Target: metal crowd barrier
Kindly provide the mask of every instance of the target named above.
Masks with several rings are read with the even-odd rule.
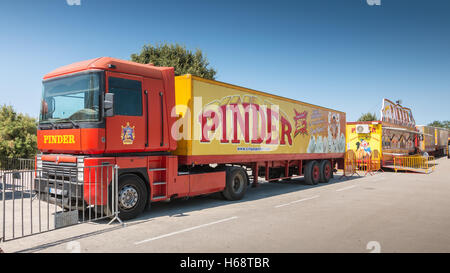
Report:
[[[0,158],[0,171],[17,170],[34,170],[35,164],[35,159],[14,158]]]
[[[435,158],[432,156],[428,156],[414,155],[412,156],[398,156],[394,157],[393,161],[395,173],[396,172],[400,170],[411,171],[416,171],[428,173],[434,171],[436,163],[435,162]]]
[[[360,172],[364,174],[364,176],[369,175],[367,174],[373,175],[375,172],[382,171],[382,161],[379,159],[373,159],[369,157],[366,157],[361,159],[351,158],[347,158],[346,156],[344,167],[344,173],[343,177],[346,177],[356,175],[360,176]]]
[[[86,222],[95,221],[107,218],[111,219],[110,223],[116,220],[120,222],[118,204],[118,165],[101,165],[69,168],[61,167],[49,169],[44,168],[35,170],[4,171],[1,176],[0,186],[1,194],[1,211],[1,241],[7,241],[45,232],[64,227]]]
[[[14,171],[15,175],[17,176],[19,171],[34,170],[35,168],[35,161],[34,159],[14,158],[6,158],[2,157],[1,159],[0,157],[0,179],[7,175],[4,173],[10,173],[8,172]],[[26,180],[24,183],[30,183],[31,180]],[[26,185],[24,184],[23,187],[30,187],[30,185]]]

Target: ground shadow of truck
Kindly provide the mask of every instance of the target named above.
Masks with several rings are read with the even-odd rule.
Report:
[[[301,192],[309,189],[330,186],[328,185],[338,184],[357,179],[363,178],[365,176],[352,176],[341,179],[341,175],[336,175],[329,183],[320,183],[316,185],[307,185],[304,181],[304,177],[295,178],[289,181],[269,182],[260,182],[256,188],[249,186],[246,194],[243,199],[236,201],[229,201],[222,198],[219,193],[201,196],[198,196],[186,199],[176,199],[169,202],[156,202],[151,204],[150,208],[145,211],[135,219],[129,220],[125,223],[130,224],[137,224],[137,223],[150,221],[154,218],[163,216],[176,217],[188,217],[190,212],[199,211],[211,208],[249,202],[295,192]]]

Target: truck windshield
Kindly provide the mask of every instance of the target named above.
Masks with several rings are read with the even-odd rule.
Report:
[[[43,86],[43,97],[40,116],[40,122],[51,122],[49,123],[69,121],[71,122],[82,121],[98,121],[100,117],[100,107],[99,103],[100,99],[100,72],[73,76],[52,80],[44,81]]]

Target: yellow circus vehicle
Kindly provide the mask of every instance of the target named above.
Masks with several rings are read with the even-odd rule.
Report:
[[[415,127],[415,122],[411,110],[384,98],[381,113],[381,120],[377,121],[363,122],[348,122],[346,126],[346,149],[348,157],[357,160],[363,160],[369,158],[374,161],[378,161],[383,167],[392,166],[395,157],[402,157],[415,154],[419,152],[418,147],[420,139],[420,133]]]

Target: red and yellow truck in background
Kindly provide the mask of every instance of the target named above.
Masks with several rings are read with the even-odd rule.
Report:
[[[434,127],[432,126],[418,125],[417,128],[423,135],[420,143],[420,147],[421,151],[426,152],[432,155],[440,156],[444,155],[448,155],[448,146],[449,142],[450,130],[443,128]]]
[[[376,169],[383,167],[388,167],[390,168],[394,166],[394,158],[401,159],[405,162],[414,162],[408,159],[409,156],[420,157],[429,155],[438,156],[447,155],[448,135],[448,130],[446,129],[420,125],[416,125],[412,113],[411,109],[402,106],[387,99],[383,99],[381,114],[381,118],[379,121],[357,122],[348,122],[346,126],[346,136],[347,160],[364,163],[365,160],[369,159],[379,165]]]
[[[38,148],[41,153],[36,158],[36,167],[45,170],[63,169],[63,176],[55,172],[41,172],[43,177],[37,177],[35,185],[42,194],[49,195],[54,199],[64,199],[64,190],[59,194],[51,189],[56,186],[76,188],[79,201],[88,203],[96,200],[94,205],[101,205],[88,187],[108,189],[109,179],[95,180],[85,171],[79,171],[81,167],[114,164],[119,165],[118,198],[121,219],[134,218],[153,202],[220,192],[228,200],[242,199],[251,180],[256,187],[260,175],[268,181],[278,180],[295,176],[304,176],[307,184],[315,184],[331,180],[335,164],[344,165],[346,114],[342,112],[233,85],[188,75],[175,76],[173,67],[158,67],[106,57],[102,57],[62,67],[44,76],[42,105],[38,130]],[[38,183],[44,179],[48,183]]]
[[[420,139],[420,133],[415,126],[415,121],[410,109],[394,103],[387,99],[383,99],[381,114],[381,118],[379,121],[361,122],[347,122],[347,150],[350,157],[359,160],[366,158],[370,158],[381,165],[380,167],[393,164],[393,157],[402,157],[418,153],[418,147]]]
[[[347,156],[349,160],[363,161],[369,158],[378,166],[375,169],[392,166],[395,157],[405,157],[419,153],[418,144],[420,140],[420,133],[413,128],[395,126],[382,121],[373,121],[369,122],[347,122]]]

